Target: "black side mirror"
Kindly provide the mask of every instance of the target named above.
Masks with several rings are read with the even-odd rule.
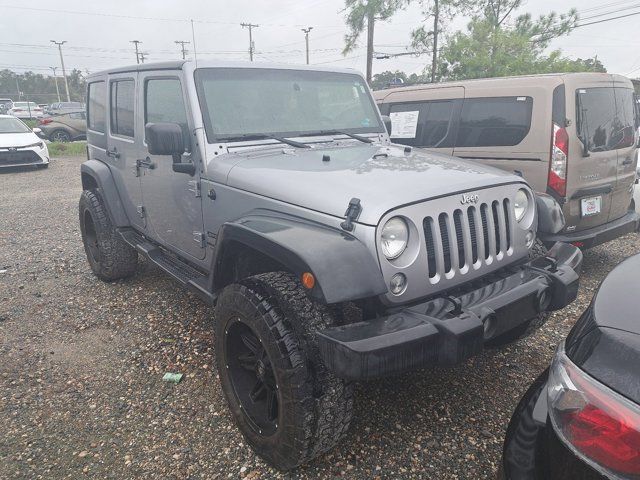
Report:
[[[386,130],[387,130],[388,135],[391,135],[392,128],[392,124],[391,119],[390,117],[386,115],[382,115],[382,119]]]
[[[183,133],[181,126],[176,123],[148,123],[145,127],[145,135],[150,155],[169,155],[173,156],[175,161],[175,157],[180,157],[185,151],[185,147]]]
[[[185,151],[185,145],[182,127],[176,123],[148,123],[145,127],[145,135],[149,152],[152,155],[171,155],[173,159],[172,170],[177,173],[185,173],[190,175],[194,175],[196,170],[194,164],[190,162],[181,163],[181,158]]]

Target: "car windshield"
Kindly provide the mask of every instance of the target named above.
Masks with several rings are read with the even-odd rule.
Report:
[[[31,129],[25,124],[21,121],[15,118],[0,117],[0,134],[7,133],[26,133],[31,132]]]
[[[229,141],[258,136],[270,135],[286,137],[303,136],[330,130],[354,133],[384,132],[368,88],[363,79],[357,74],[286,69],[226,68],[197,69],[195,77],[207,135],[209,141]]]

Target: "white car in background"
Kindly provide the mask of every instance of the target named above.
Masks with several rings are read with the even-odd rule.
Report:
[[[39,106],[34,102],[19,101],[17,102],[13,102],[12,106],[7,111],[8,114],[18,118],[25,119],[42,118],[44,114],[43,108]]]
[[[11,115],[0,115],[0,169],[4,167],[15,167],[32,165],[42,168],[48,167],[50,159],[47,146],[44,141],[37,136],[35,132],[19,119]]]

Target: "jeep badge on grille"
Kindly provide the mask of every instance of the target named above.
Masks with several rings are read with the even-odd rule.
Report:
[[[477,203],[479,199],[479,195],[477,194],[462,194],[461,201],[460,199],[461,204],[465,205],[466,204],[475,204]]]

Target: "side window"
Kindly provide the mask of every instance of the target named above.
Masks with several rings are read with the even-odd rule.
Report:
[[[515,146],[520,143],[530,131],[533,100],[531,97],[521,97],[504,97],[465,99],[463,105],[455,147],[461,147]]]
[[[452,143],[448,137],[450,128],[454,102],[449,100],[443,101],[433,101],[418,103],[396,104],[391,106],[389,115],[392,121],[392,131],[391,138],[398,143],[420,147],[453,147]]]
[[[119,80],[111,83],[110,90],[110,125],[111,133],[128,137],[134,137],[134,128],[135,84],[133,80]]]
[[[424,124],[421,142],[421,146],[428,147],[453,147],[452,142],[447,138],[449,133],[453,108],[453,101],[434,101],[427,104],[423,122]]]
[[[188,151],[189,135],[186,110],[180,80],[175,78],[162,78],[160,79],[150,79],[146,81],[145,90],[145,124],[160,122],[176,123],[181,126]]]
[[[88,97],[88,129],[104,134],[106,125],[106,107],[105,102],[106,98],[106,87],[104,81],[91,83],[89,84]],[[57,108],[58,104],[54,104],[53,108]]]

